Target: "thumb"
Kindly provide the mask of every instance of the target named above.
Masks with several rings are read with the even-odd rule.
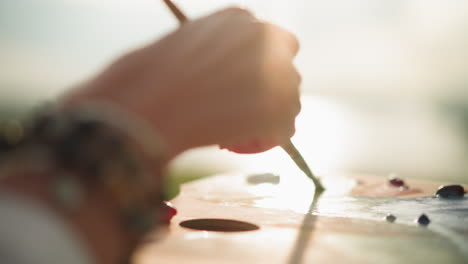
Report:
[[[282,142],[275,137],[271,137],[273,138],[260,139],[254,140],[233,145],[220,145],[221,150],[222,149],[227,149],[230,151],[241,154],[251,154],[263,152],[271,149],[281,144],[281,143]]]

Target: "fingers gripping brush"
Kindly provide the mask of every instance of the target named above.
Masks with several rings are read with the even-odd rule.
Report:
[[[281,146],[290,157],[304,174],[312,180],[315,186],[316,192],[319,193],[323,192],[325,189],[321,182],[319,178],[318,178],[313,174],[305,160],[301,154],[290,140],[289,140]],[[170,0],[163,0],[166,5],[177,19],[181,25],[188,21],[187,16]]]

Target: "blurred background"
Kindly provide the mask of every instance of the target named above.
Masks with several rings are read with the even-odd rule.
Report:
[[[325,1],[303,0],[245,0],[241,1],[213,0],[179,0],[175,2],[191,17],[195,18],[227,6],[236,5],[248,8],[264,19],[270,20],[296,33],[302,45],[296,63],[303,76],[303,110],[297,122],[297,134],[293,139],[317,173],[324,176],[340,172],[361,172],[383,176],[394,173],[407,177],[462,183],[468,183],[468,0],[329,0]],[[92,76],[122,53],[160,38],[177,27],[177,22],[160,0],[1,0],[0,8],[0,115],[10,118],[37,103],[55,97],[65,90]],[[260,155],[236,155],[210,147],[190,151],[178,158],[171,166],[171,175],[179,182],[229,170],[262,171],[281,171],[294,166],[278,148]]]

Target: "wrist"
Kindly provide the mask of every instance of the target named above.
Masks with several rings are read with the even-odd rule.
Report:
[[[156,156],[152,155],[155,151],[148,150],[147,145],[141,143],[135,135],[130,135],[126,128],[119,129],[119,125],[104,121],[98,114],[90,116],[89,109],[56,109],[52,108],[41,113],[29,123],[25,123],[23,135],[16,141],[10,141],[6,138],[0,137],[0,152],[2,175],[13,176],[3,182],[10,188],[50,205],[55,210],[62,212],[64,217],[78,221],[77,227],[87,226],[84,234],[98,235],[97,239],[89,239],[91,244],[104,245],[102,239],[108,239],[99,232],[118,234],[110,241],[117,243],[118,250],[106,250],[100,247],[97,251],[106,256],[107,252],[113,256],[128,253],[128,249],[135,245],[149,231],[159,223],[158,206],[160,206],[162,171],[163,167]],[[108,221],[115,224],[111,231],[105,228]],[[139,143],[129,144],[130,138]]]
[[[25,198],[35,204],[39,205],[52,213],[62,219],[65,224],[71,231],[74,235],[74,239],[84,246],[86,253],[94,259],[96,263],[109,264],[118,263],[123,257],[127,257],[123,252],[129,253],[134,247],[129,241],[129,237],[123,224],[118,216],[118,212],[112,202],[106,194],[95,191],[89,192],[80,202],[80,206],[75,210],[71,211],[63,207],[61,203],[56,200],[54,189],[50,187],[54,185],[53,168],[42,162],[39,164],[25,160],[9,161],[8,166],[3,166],[1,171],[4,176],[0,184],[2,189]],[[22,165],[15,164],[17,162]]]
[[[108,80],[105,78],[101,77],[67,93],[59,99],[58,103],[63,109],[72,108],[85,108],[89,107],[95,109],[104,114],[110,120],[117,120],[113,123],[120,124],[125,120],[125,125],[137,133],[144,136],[143,142],[157,142],[159,154],[160,156],[163,149],[164,159],[166,163],[182,152],[188,149],[190,144],[187,141],[188,136],[182,125],[184,122],[179,119],[180,115],[173,113],[169,106],[165,106],[163,100],[156,95],[151,109],[147,109],[144,103],[136,102],[137,99],[122,98],[118,95],[118,91],[124,88],[115,80]]]

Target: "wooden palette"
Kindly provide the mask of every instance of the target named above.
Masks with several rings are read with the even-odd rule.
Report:
[[[137,264],[164,263],[324,263],[468,263],[468,199],[446,200],[431,197],[440,183],[409,181],[410,190],[400,190],[387,184],[387,178],[370,177],[358,175],[334,178],[324,184],[330,189],[320,200],[316,207],[311,210],[312,214],[306,214],[313,195],[313,187],[310,183],[299,180],[290,182],[282,176],[280,185],[268,184],[251,185],[246,179],[249,175],[233,174],[212,177],[187,184],[182,187],[180,195],[172,202],[179,212],[172,222],[168,230],[156,232],[154,241],[147,244],[136,254],[135,259]],[[258,230],[239,232],[216,232],[195,230],[179,226],[182,221],[201,218],[227,219],[246,222],[259,226]],[[433,220],[426,228],[413,222],[423,211]],[[396,223],[389,223],[384,220],[386,212],[395,214],[397,218]],[[338,183],[346,188],[333,188]]]

